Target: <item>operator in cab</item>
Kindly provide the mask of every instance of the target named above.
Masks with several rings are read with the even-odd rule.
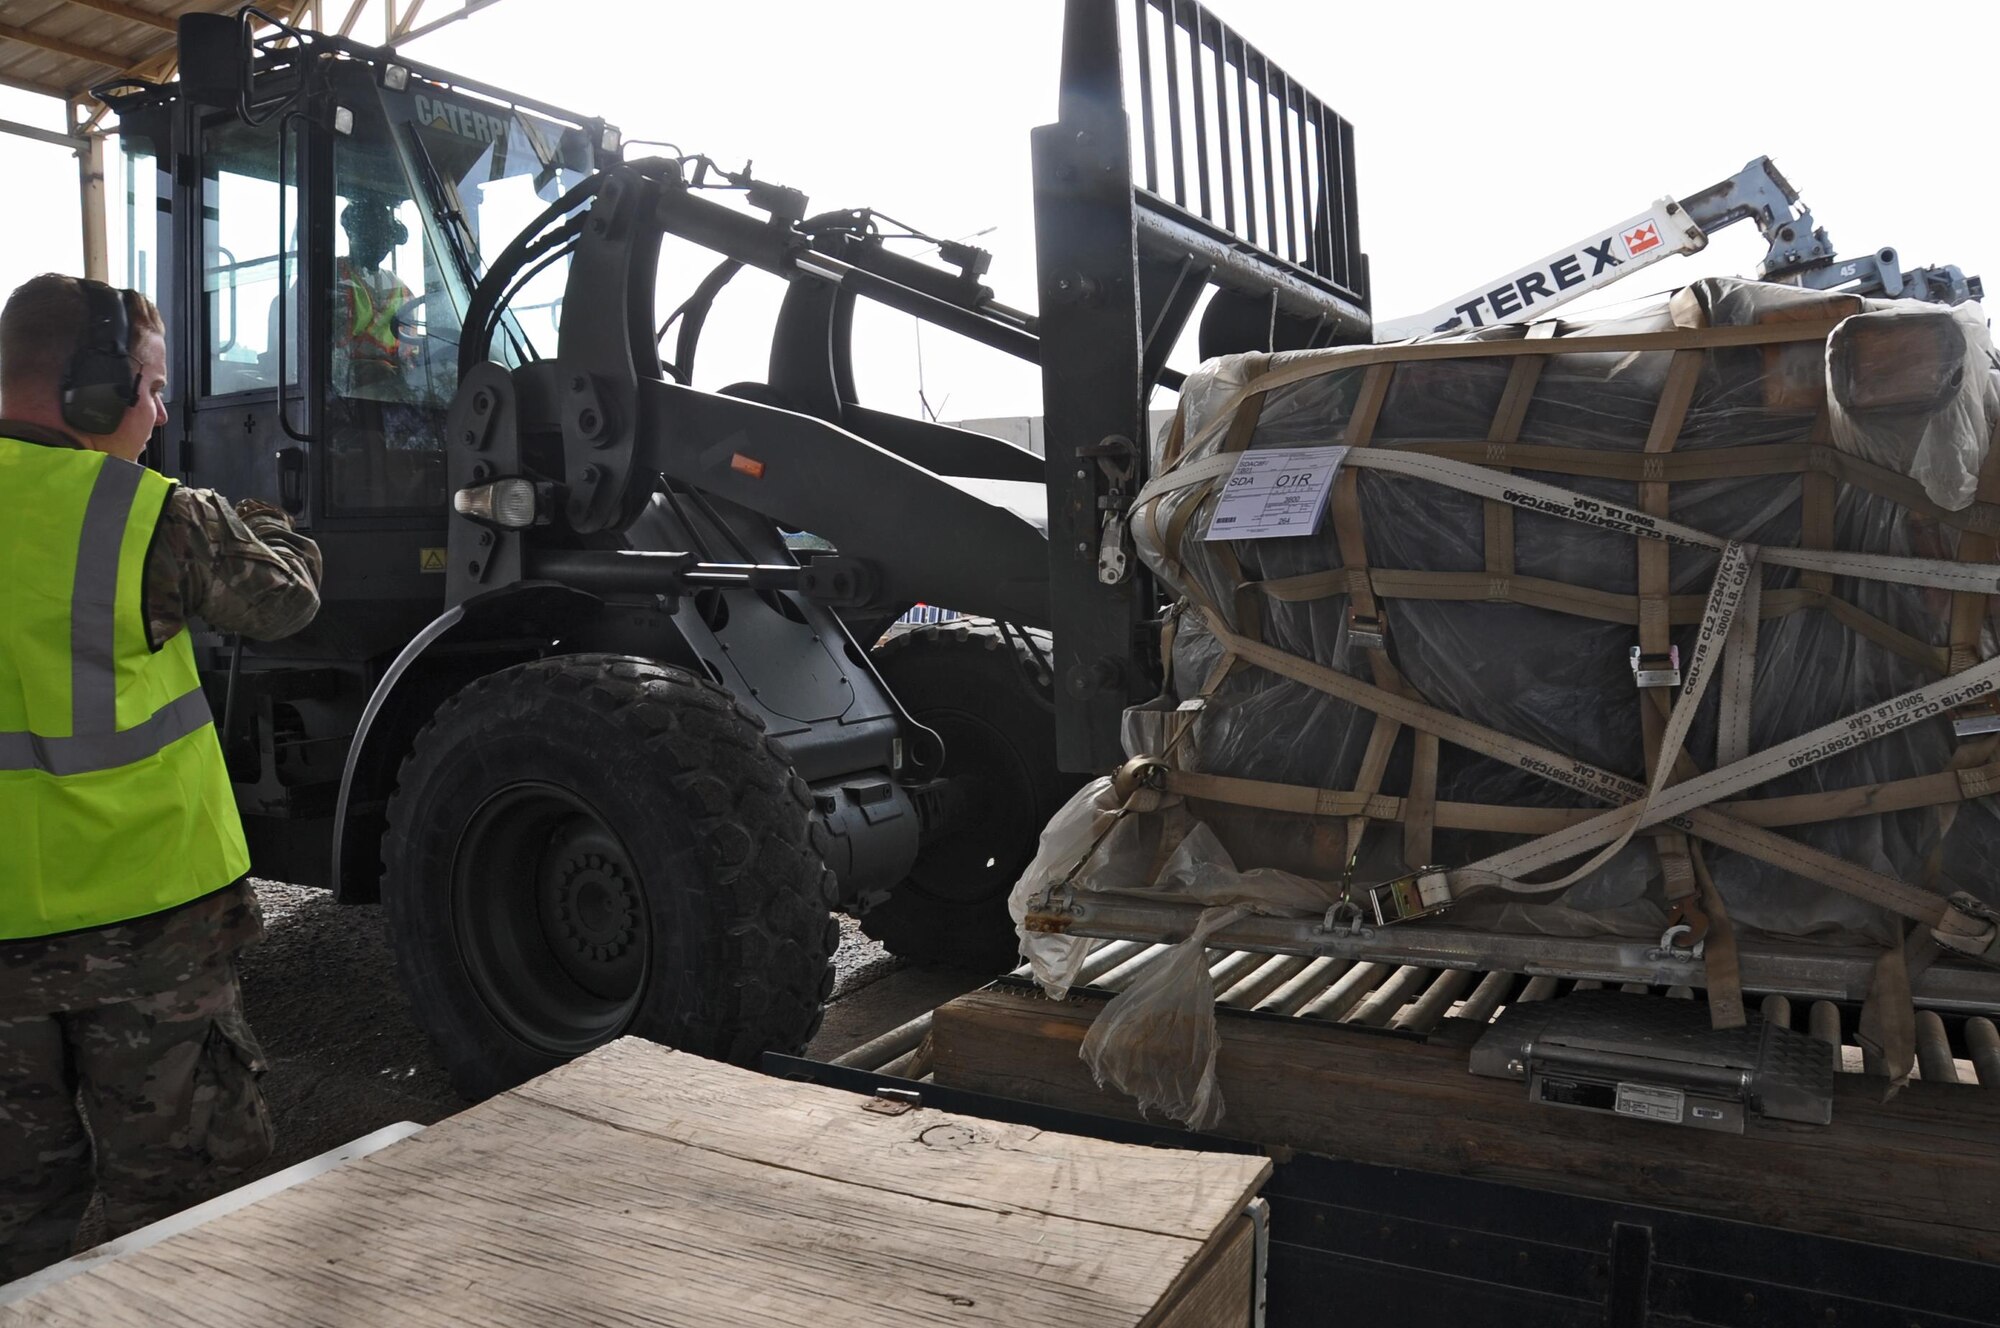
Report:
[[[180,486],[140,462],[165,413],[166,335],[158,310],[142,293],[48,273],[17,288],[0,311],[0,729],[0,1282],[68,1256],[93,1188],[103,1196],[106,1239],[159,1219],[232,1182],[270,1153],[272,1127],[256,1081],[264,1062],[243,1013],[234,955],[264,931],[230,781],[189,638],[188,620],[269,640],[304,628],[317,613],[320,552],[277,508]]]
[[[335,330],[332,371],[335,391],[350,398],[396,401],[406,397],[404,353],[397,323],[400,310],[413,299],[411,291],[383,264],[394,248],[408,242],[408,229],[388,204],[367,198],[350,201],[342,210],[340,220],[348,241],[348,253],[335,260]]]

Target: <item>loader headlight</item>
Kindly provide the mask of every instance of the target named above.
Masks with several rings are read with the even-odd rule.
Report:
[[[452,509],[458,514],[479,522],[509,529],[522,529],[537,524],[541,517],[536,483],[522,477],[502,477],[486,483],[470,486],[455,492]]]

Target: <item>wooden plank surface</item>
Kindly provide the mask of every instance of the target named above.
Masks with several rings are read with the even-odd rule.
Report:
[[[1837,1076],[1834,1123],[1826,1127],[1754,1120],[1742,1136],[1667,1127],[1591,1113],[1532,1106],[1521,1083],[1472,1076],[1464,1048],[1381,1036],[1346,1027],[1235,1017],[1223,1012],[1217,1068],[1227,1113],[1217,1134],[1334,1157],[1669,1208],[1985,1261],[2000,1261],[2000,1095],[1963,1085],[1915,1082],[1885,1105],[1860,1076]],[[938,1010],[933,1020],[934,1075],[940,1084],[1128,1119],[1139,1118],[1129,1097],[1096,1087],[1076,1051],[1101,1001],[1083,996],[1061,1003],[998,989],[964,995]]]
[[[1248,1314],[1255,1300],[1255,1227],[1249,1215],[1235,1219],[1233,1225],[1213,1242],[1207,1254],[1183,1275],[1180,1283],[1146,1321],[1143,1328],[1247,1328]]]
[[[1140,1325],[1226,1229],[1270,1171],[1264,1158],[1136,1148],[923,1110],[878,1115],[851,1093],[770,1079],[627,1039],[309,1183],[16,1304],[12,1321],[97,1328],[259,1328],[325,1325],[759,1325]]]

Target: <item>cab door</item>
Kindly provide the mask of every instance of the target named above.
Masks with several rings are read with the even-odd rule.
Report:
[[[318,296],[302,277],[311,229],[298,184],[306,138],[295,119],[249,124],[229,114],[190,116],[187,152],[180,157],[178,214],[194,223],[184,228],[180,256],[188,278],[176,285],[187,296],[174,311],[182,352],[178,369],[186,387],[177,470],[186,482],[237,497],[256,497],[283,507],[303,529],[312,529],[316,516],[309,444],[315,425],[312,328]]]
[[[376,91],[341,69],[309,103],[260,123],[189,107],[183,123],[176,200],[184,302],[174,315],[181,351],[175,374],[189,392],[176,416],[174,472],[192,484],[276,503],[319,542],[326,566],[321,613],[311,628],[262,652],[359,661],[393,654],[442,609],[445,508],[442,426],[456,382],[456,314]]]

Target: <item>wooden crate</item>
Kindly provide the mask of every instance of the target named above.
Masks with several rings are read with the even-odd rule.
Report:
[[[1428,1042],[1343,1025],[1261,1018],[1219,1010],[1218,1079],[1227,1112],[1216,1134],[1321,1156],[1653,1206],[1987,1262],[2000,1262],[2000,1093],[1962,1085],[1917,1081],[1883,1104],[1878,1081],[1838,1074],[1833,1125],[1822,1127],[1755,1118],[1741,1137],[1532,1105],[1518,1082],[1475,1077],[1467,1069],[1470,1030],[1448,1026]],[[1077,1049],[1104,1000],[1085,994],[1060,1002],[997,987],[970,993],[936,1010],[930,1036],[933,1075],[939,1084],[1107,1116],[1138,1119],[1131,1098],[1096,1086]]]
[[[51,1287],[8,1309],[23,1322],[103,1328],[267,1328],[271,1325],[687,1325],[691,1328],[908,1324],[1112,1328],[1235,1328],[1251,1320],[1256,1248],[1246,1207],[1271,1170],[1263,1157],[1149,1149],[1011,1126],[769,1078],[626,1038],[368,1157]]]

